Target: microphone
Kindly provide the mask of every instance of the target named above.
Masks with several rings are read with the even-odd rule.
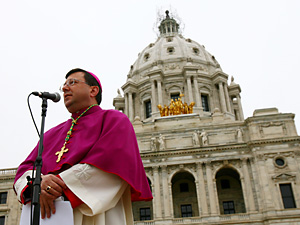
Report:
[[[41,98],[44,98],[52,100],[54,102],[59,102],[61,98],[60,94],[56,92],[54,93],[44,92],[40,92],[34,91],[36,92],[32,92],[33,95],[38,96]]]

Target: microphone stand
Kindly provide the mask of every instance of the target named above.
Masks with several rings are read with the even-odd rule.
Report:
[[[46,98],[42,98],[42,115],[41,113],[42,118],[41,125],[40,138],[38,151],[38,155],[35,162],[36,170],[36,174],[34,179],[33,177],[33,191],[32,204],[34,208],[33,215],[33,225],[39,225],[40,221],[40,203],[41,183],[41,177],[42,159],[42,155],[44,148],[43,142],[44,136],[45,116],[46,118],[47,106],[48,106]]]

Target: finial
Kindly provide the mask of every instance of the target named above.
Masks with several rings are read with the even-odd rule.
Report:
[[[166,15],[166,18],[169,18],[169,11],[167,10],[165,11]]]

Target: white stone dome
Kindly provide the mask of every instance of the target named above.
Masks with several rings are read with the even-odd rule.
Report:
[[[140,52],[136,61],[131,67],[128,77],[133,79],[134,81],[138,81],[142,77],[153,70],[161,69],[163,73],[167,73],[167,70],[172,70],[181,69],[185,66],[198,66],[200,70],[213,72],[212,70],[221,70],[219,64],[213,55],[206,51],[204,46],[188,38],[187,39],[178,33],[179,26],[174,19],[169,17],[168,12],[166,12],[167,14],[166,18],[161,23],[159,27],[160,31],[160,35],[155,43],[150,44]]]

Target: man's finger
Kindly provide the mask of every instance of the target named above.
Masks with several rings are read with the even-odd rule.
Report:
[[[45,217],[50,218],[51,216],[51,211],[54,214],[56,211],[54,203],[54,200],[57,198],[52,195],[48,193],[44,190],[41,191],[40,199],[41,211],[41,216],[43,220]]]
[[[51,210],[52,214],[55,214],[56,210],[55,206],[54,201],[53,201],[49,202],[49,203]],[[51,216],[47,217],[50,218],[50,217]]]
[[[61,187],[56,185],[55,186],[48,189],[46,187],[46,191],[50,196],[51,194],[53,198],[53,196],[56,198],[60,197],[62,195],[63,191]],[[49,195],[48,197],[50,197]]]
[[[40,198],[40,204],[41,214],[41,218],[44,219],[45,217],[45,209],[44,206],[45,208],[44,204],[43,200],[44,199]]]

